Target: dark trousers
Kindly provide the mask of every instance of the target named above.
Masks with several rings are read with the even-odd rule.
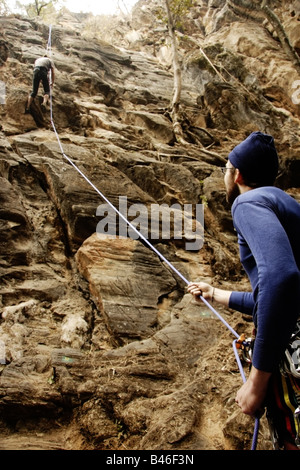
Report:
[[[33,89],[31,95],[31,97],[35,98],[38,92],[38,90],[41,80],[42,82],[45,94],[49,95],[50,91],[50,88],[48,78],[48,72],[46,68],[44,67],[35,67],[33,73]]]

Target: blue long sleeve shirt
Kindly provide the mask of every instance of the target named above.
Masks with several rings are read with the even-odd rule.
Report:
[[[252,363],[257,369],[269,372],[274,371],[286,347],[300,313],[300,206],[296,200],[278,188],[272,187],[264,187],[250,190],[238,196],[232,207],[232,213],[234,226],[237,231],[241,262],[250,280],[252,292],[232,292],[229,303],[229,307],[244,313],[252,314],[254,323],[257,330]]]

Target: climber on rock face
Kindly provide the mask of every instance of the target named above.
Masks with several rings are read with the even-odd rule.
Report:
[[[42,105],[45,106],[49,103],[50,89],[53,86],[55,77],[54,68],[53,62],[46,56],[41,57],[36,60],[34,64],[33,77],[33,86],[32,93],[29,95],[26,110],[28,111],[32,103],[38,92],[38,90],[41,80],[43,85],[44,91],[44,96]],[[49,83],[48,72],[51,71],[51,83]]]

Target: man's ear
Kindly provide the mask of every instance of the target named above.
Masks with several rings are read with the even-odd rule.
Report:
[[[237,184],[244,184],[243,176],[242,175],[239,170],[240,169],[236,169],[235,172],[234,178],[234,182]]]

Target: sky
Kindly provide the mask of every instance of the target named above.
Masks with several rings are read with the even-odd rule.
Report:
[[[96,15],[103,14],[107,15],[115,13],[119,5],[122,11],[126,13],[126,6],[128,11],[130,11],[131,7],[139,0],[77,0],[66,0],[61,4],[68,9],[73,12],[90,12]],[[12,10],[14,10],[16,0],[7,0],[7,3]],[[20,0],[20,3],[23,4],[33,3],[33,0]]]
[[[84,0],[86,1],[78,0],[67,0],[63,3],[70,11],[77,12],[83,11],[84,12],[91,12],[96,15],[97,14],[114,14],[118,7],[119,2],[120,7],[125,13],[127,8],[129,12],[131,8],[138,0]]]

